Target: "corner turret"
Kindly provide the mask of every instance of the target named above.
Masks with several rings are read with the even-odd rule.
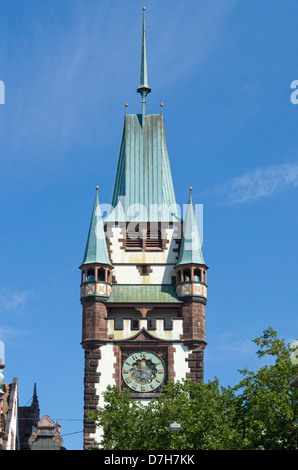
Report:
[[[81,301],[88,298],[98,297],[101,301],[108,298],[111,292],[112,286],[112,271],[113,267],[110,261],[107,247],[105,234],[98,196],[98,186],[96,186],[96,193],[87,242],[83,261],[80,267],[81,271]]]
[[[204,260],[199,233],[191,194],[192,188],[190,187],[189,199],[188,204],[187,211],[183,227],[183,233],[178,260],[175,268],[176,272],[176,291],[179,298],[187,298],[207,304],[207,267]]]

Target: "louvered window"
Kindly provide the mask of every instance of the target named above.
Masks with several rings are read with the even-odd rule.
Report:
[[[128,228],[126,235],[126,251],[144,251],[149,250],[147,251],[161,250],[163,249],[162,234],[161,230],[157,228],[152,228],[152,227],[148,230],[139,231],[138,227],[131,230]]]
[[[146,244],[146,249],[156,249],[154,248],[162,249],[162,240],[161,231],[158,229],[151,229],[147,231]]]
[[[129,250],[137,250],[139,251],[143,249],[143,240],[140,236],[140,233],[138,233],[138,228],[134,229],[136,230],[130,230],[128,229],[126,233],[126,249]]]

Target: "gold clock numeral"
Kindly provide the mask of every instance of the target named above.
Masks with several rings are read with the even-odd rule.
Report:
[[[143,390],[141,391],[145,391],[146,389],[145,385],[142,385],[141,389]]]
[[[127,383],[129,383],[133,380],[129,377],[126,379]]]
[[[162,380],[158,377],[157,376],[156,381],[160,383],[161,381]]]
[[[163,374],[163,369],[161,369],[156,371],[158,372],[156,373]]]
[[[129,370],[128,369],[124,369],[123,371],[125,374],[129,373]]]

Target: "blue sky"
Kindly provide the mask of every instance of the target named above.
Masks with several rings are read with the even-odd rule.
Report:
[[[0,106],[0,320],[0,338],[5,344],[5,381],[18,377],[20,405],[28,404],[36,381],[41,413],[61,422],[64,445],[69,449],[82,449],[83,379],[83,351],[81,347],[81,306],[79,301],[80,265],[83,256],[94,198],[94,187],[98,184],[101,203],[110,203],[126,104],[130,113],[141,112],[141,100],[136,91],[139,82],[142,0],[0,0],[0,79],[5,85],[5,104]],[[276,2],[265,0],[146,0],[146,21],[150,94],[147,100],[147,112],[158,113],[162,101],[168,146],[177,201],[181,205],[187,203],[189,186],[193,187],[193,201],[204,206],[203,247],[204,257],[208,266],[207,345],[205,360],[205,381],[217,376],[222,385],[234,385],[240,378],[238,370],[246,367],[255,370],[262,365],[251,341],[270,325],[287,341],[297,340],[298,270],[297,237],[298,168],[297,141],[298,107],[291,102],[291,82],[298,80],[297,39],[298,4],[295,0]]]

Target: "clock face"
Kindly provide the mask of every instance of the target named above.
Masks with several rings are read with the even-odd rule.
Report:
[[[165,365],[163,360],[156,353],[149,351],[136,351],[127,357],[122,368],[122,373],[125,383],[133,390],[137,392],[151,392],[161,385],[165,378]]]

